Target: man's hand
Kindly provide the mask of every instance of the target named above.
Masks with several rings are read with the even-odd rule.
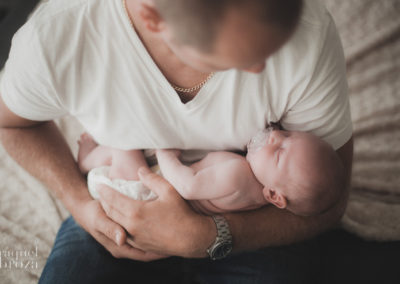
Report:
[[[126,232],[122,227],[113,221],[107,216],[98,200],[92,200],[88,201],[81,205],[75,207],[75,211],[71,212],[77,222],[101,244],[116,258],[127,258],[145,261],[149,261],[166,257],[166,256],[145,252],[133,247],[126,243]]]
[[[137,201],[123,195],[105,186],[99,187],[100,201],[102,206],[109,217],[117,223],[122,225],[130,235],[128,242],[137,249],[149,253],[154,253],[160,255],[172,255],[186,257],[206,257],[206,250],[215,239],[216,229],[213,220],[209,217],[195,213],[190,207],[167,181],[160,176],[151,172],[145,168],[140,168],[139,173],[140,179],[144,184],[158,195],[157,199],[150,201]],[[140,260],[142,259],[135,257],[131,257]]]

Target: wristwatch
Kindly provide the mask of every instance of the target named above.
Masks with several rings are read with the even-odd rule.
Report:
[[[212,260],[216,260],[225,258],[231,252],[233,247],[232,236],[229,229],[229,225],[227,221],[223,216],[219,215],[212,216],[212,217],[216,225],[217,231],[217,236],[215,242],[206,250]]]

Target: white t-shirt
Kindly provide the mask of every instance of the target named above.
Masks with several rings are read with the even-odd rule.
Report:
[[[250,138],[270,121],[280,121],[284,128],[290,130],[310,131],[326,140],[336,149],[348,141],[352,133],[343,51],[334,23],[325,9],[315,0],[307,1],[300,25],[296,33],[286,45],[266,61],[266,69],[259,75],[236,70],[217,72],[192,101],[184,104],[157,67],[131,26],[123,7],[122,0],[52,0],[42,6],[34,15],[15,35],[0,87],[0,92],[6,105],[19,116],[33,120],[49,120],[68,114],[75,116],[98,143],[122,149],[141,149],[166,148],[217,150],[243,150]]]

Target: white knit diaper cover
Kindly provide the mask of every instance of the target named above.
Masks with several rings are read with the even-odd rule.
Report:
[[[90,170],[87,178],[89,191],[93,198],[98,199],[99,197],[98,193],[96,188],[98,184],[104,184],[114,189],[123,194],[136,200],[150,200],[154,199],[158,196],[146,187],[139,181],[134,181],[119,179],[109,179],[108,175],[110,167],[108,166],[104,166]]]

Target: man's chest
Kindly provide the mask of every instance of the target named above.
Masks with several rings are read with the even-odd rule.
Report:
[[[250,138],[260,129],[264,128],[271,119],[271,111],[267,97],[263,92],[263,87],[259,81],[250,81],[242,80],[230,72],[226,74],[216,74],[201,90],[194,99],[185,104],[180,99],[176,92],[169,86],[155,80],[151,77],[133,78],[129,81],[122,81],[116,76],[101,83],[101,87],[97,86],[93,93],[80,97],[76,96],[71,108],[73,113],[93,137],[101,144],[122,149],[144,149],[167,148],[215,150],[243,150]]]

